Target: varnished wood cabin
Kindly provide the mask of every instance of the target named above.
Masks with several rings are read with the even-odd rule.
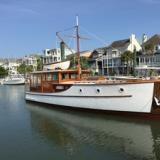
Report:
[[[80,80],[78,76],[78,71],[76,70],[50,70],[48,71],[39,71],[31,73],[30,76],[29,80],[30,80],[29,90],[33,92],[52,92],[56,92],[63,91],[67,89],[71,86],[73,81],[78,81],[84,79],[89,76],[90,76],[91,72],[87,70],[82,70]]]

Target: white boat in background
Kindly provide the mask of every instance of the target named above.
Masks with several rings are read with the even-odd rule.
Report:
[[[6,78],[4,79],[3,84],[6,85],[16,85],[25,84],[25,79],[23,75],[19,74],[12,74],[10,75]]]
[[[0,78],[0,85],[2,85],[4,80],[4,78]]]

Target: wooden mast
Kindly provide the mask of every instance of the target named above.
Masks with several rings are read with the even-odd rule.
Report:
[[[80,43],[79,29],[78,16],[76,16],[76,24],[75,29],[76,27],[76,34],[77,48],[77,62],[78,60],[77,68],[78,74],[77,79],[80,80],[81,78],[81,71],[80,58],[80,45],[79,41]]]

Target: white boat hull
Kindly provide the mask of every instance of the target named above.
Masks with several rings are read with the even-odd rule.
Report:
[[[5,80],[4,79],[3,84],[8,85],[13,85],[24,84],[25,83],[25,79],[13,79],[11,80]]]
[[[136,84],[103,84],[99,85],[95,84],[75,84],[67,90],[62,92],[52,93],[44,93],[30,92],[26,92],[26,100],[45,103],[49,104],[58,105],[69,107],[81,108],[88,109],[96,109],[101,110],[118,111],[135,112],[146,113],[150,113],[152,104],[153,97],[154,83],[138,83]],[[120,90],[123,88],[123,91]],[[99,92],[97,90],[98,88]]]

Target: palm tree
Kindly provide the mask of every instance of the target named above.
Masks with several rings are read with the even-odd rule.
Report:
[[[130,51],[125,51],[121,56],[121,62],[125,65],[127,69],[127,76],[128,74],[129,73],[131,72],[131,69],[133,66],[134,54]]]
[[[40,71],[43,69],[43,65],[41,57],[38,57],[37,60],[37,70]]]
[[[89,64],[87,58],[83,57],[80,57],[80,62],[82,70],[83,69],[88,69],[89,68]],[[71,69],[76,68],[77,62],[78,64],[77,58],[76,60],[74,56],[73,55],[70,59],[71,65],[70,63],[70,68],[73,68]]]

